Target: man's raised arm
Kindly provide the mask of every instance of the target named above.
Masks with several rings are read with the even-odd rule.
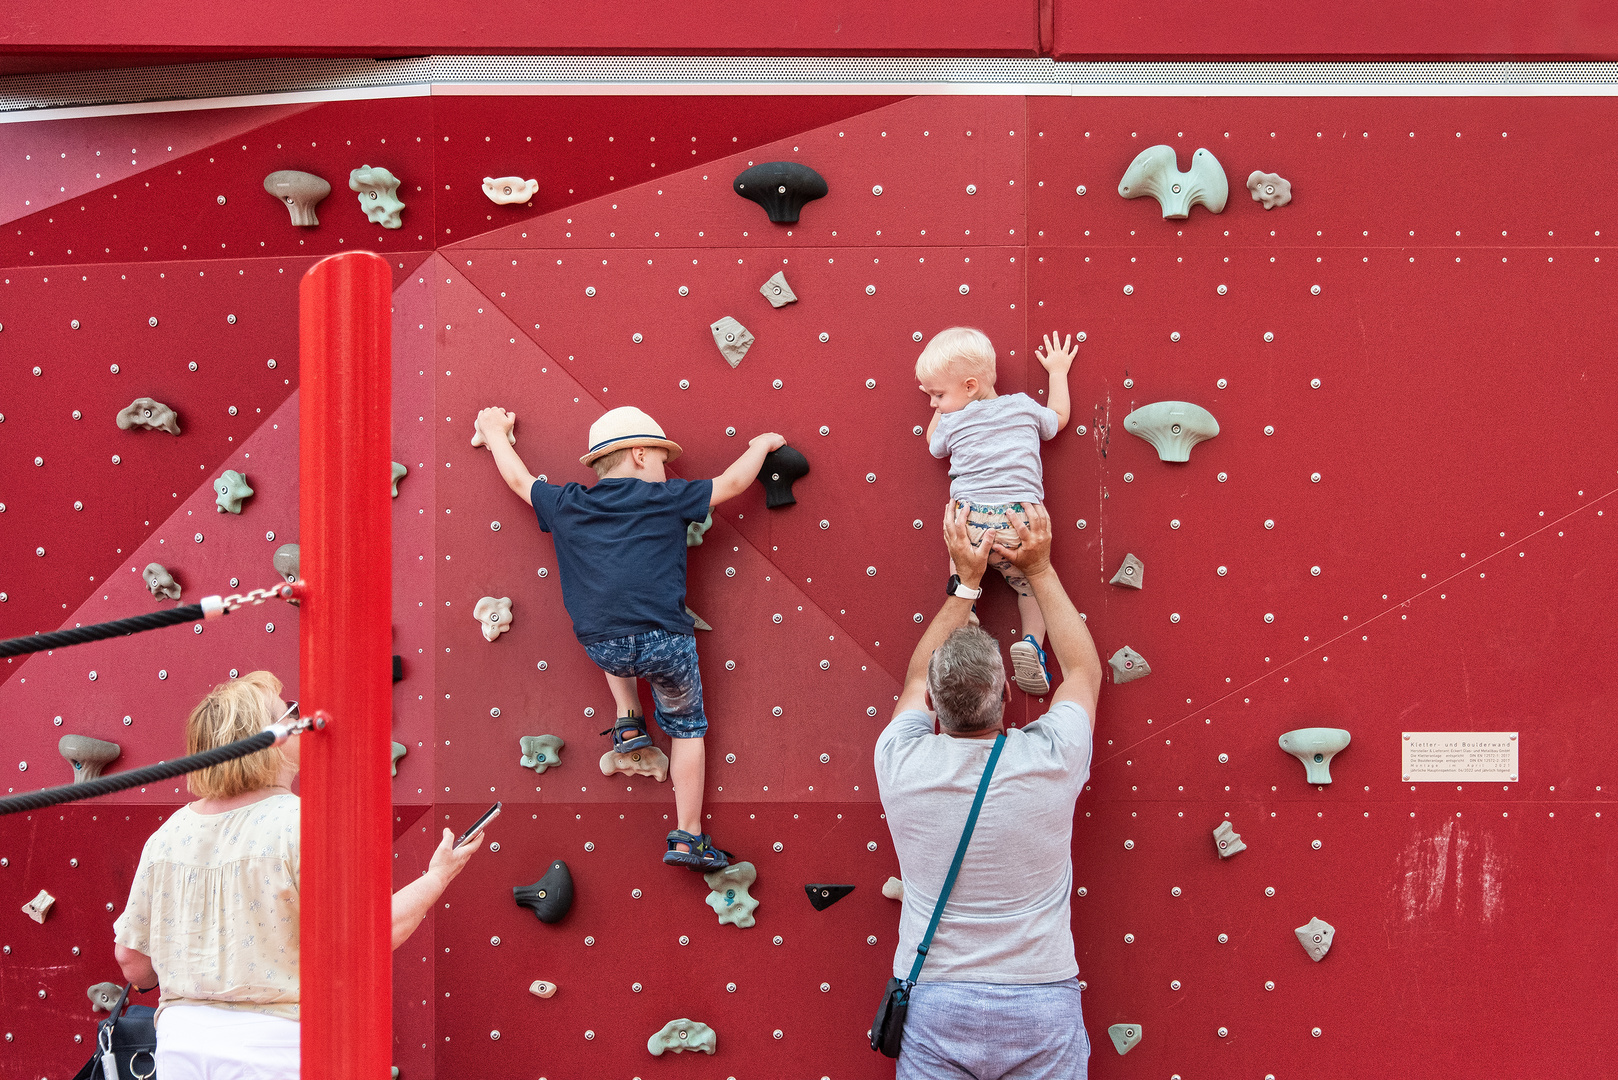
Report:
[[[925,709],[927,672],[932,655],[955,630],[967,624],[974,600],[950,595],[924,633],[909,662],[904,684],[895,706],[894,717],[905,711]],[[962,587],[979,590],[989,555],[989,544],[972,547],[967,528],[969,509],[964,505],[957,510],[953,501],[946,503],[944,523],[945,540]]]
[[[1007,516],[1023,544],[1017,551],[997,546],[996,550],[1020,568],[1028,579],[1046,623],[1049,642],[1062,671],[1062,682],[1052,696],[1053,702],[1074,701],[1087,711],[1093,730],[1102,672],[1100,658],[1086,624],[1073,605],[1050,562],[1051,525],[1048,513],[1041,504],[1028,504],[1027,521],[1012,512]]]

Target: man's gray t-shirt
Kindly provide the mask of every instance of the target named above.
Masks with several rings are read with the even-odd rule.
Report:
[[[1091,720],[1076,702],[1060,702],[1027,727],[1009,731],[969,847],[919,980],[1024,984],[1056,982],[1078,975],[1069,911],[1072,888],[1071,839],[1075,801],[1088,775],[1092,753]],[[878,738],[874,754],[878,786],[905,887],[894,975],[907,977],[954,855],[993,742],[934,734],[931,715],[914,709],[897,715]]]
[[[1026,395],[1019,392],[986,400],[974,400],[958,411],[941,414],[928,448],[935,458],[950,458],[951,498],[992,504],[1025,501],[1040,502],[1044,499],[1040,442],[1055,437],[1059,428],[1057,413]]]

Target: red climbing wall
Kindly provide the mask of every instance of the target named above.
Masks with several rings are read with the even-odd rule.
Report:
[[[1604,1030],[1618,993],[1601,955],[1613,777],[1603,738],[1616,693],[1604,656],[1614,523],[1612,250],[1599,201],[1555,196],[1543,177],[1605,174],[1618,151],[1587,136],[1618,119],[1602,98],[416,98],[231,113],[210,141],[170,141],[163,116],[127,119],[104,139],[81,120],[28,124],[7,169],[57,201],[13,209],[0,231],[0,634],[17,634],[153,609],[137,571],[163,561],[193,597],[273,582],[270,554],[296,535],[295,281],[316,256],[372,246],[395,264],[394,458],[409,468],[395,504],[395,738],[409,747],[395,782],[398,879],[416,874],[444,825],[460,829],[496,797],[507,811],[435,916],[395,956],[395,1061],[404,1077],[883,1077],[892,1071],[862,1040],[894,946],[898,909],[878,891],[897,867],[876,800],[869,753],[945,571],[937,527],[948,479],[912,431],[929,417],[911,374],[920,336],[962,321],[984,327],[1000,350],[1000,389],[1039,392],[1047,383],[1031,352],[1047,329],[1082,333],[1071,423],[1044,451],[1058,565],[1106,656],[1127,643],[1150,660],[1151,677],[1102,691],[1093,778],[1076,811],[1074,917],[1096,1076],[1606,1075],[1602,1041],[1522,1033]],[[716,475],[757,431],[779,429],[813,463],[792,507],[770,512],[756,489],[724,506],[691,559],[690,604],[714,629],[699,636],[710,717],[708,825],[721,843],[757,865],[757,927],[717,926],[700,879],[656,862],[673,804],[666,784],[598,772],[611,701],[562,612],[553,546],[469,439],[476,409],[495,402],[517,411],[518,452],[553,481],[589,479],[576,457],[602,408],[638,403],[686,447],[679,475]],[[65,1078],[87,1055],[87,985],[114,976],[108,930],[142,839],[182,797],[173,786],[0,821],[0,1074]],[[292,677],[294,611],[283,606],[6,664],[0,698],[7,791],[66,780],[54,743],[70,730],[121,742],[121,769],[177,754],[184,711],[228,670],[266,666]],[[1227,209],[1175,221],[1115,190],[1132,157],[1154,143],[1214,152],[1232,185]],[[1523,774],[1516,783],[1401,783],[1403,731],[1518,731]],[[812,164],[831,186],[795,226],[776,226],[727,187],[748,163],[787,159]],[[1160,399],[1204,405],[1222,432],[1173,465],[1122,427],[1128,411]],[[260,183],[275,168],[308,168],[334,183],[317,228],[296,230]],[[397,233],[366,223],[343,180],[362,163],[395,170],[407,208]],[[1330,786],[1310,786],[1276,737],[1307,725],[1350,729]],[[565,921],[544,926],[510,899],[558,857],[571,864],[578,898]],[[718,1056],[647,1057],[646,1037],[680,1015],[715,1027]],[[184,434],[117,430],[111,416],[140,394],[175,406]],[[214,512],[211,483],[225,467],[244,471],[256,491],[240,517]],[[495,206],[478,189],[483,175],[536,176],[535,207]],[[737,369],[717,355],[707,324],[730,314],[758,337]],[[538,775],[518,765],[520,735],[564,737],[562,766]],[[1294,202],[1265,212],[1242,186],[1255,168],[1288,177]],[[471,612],[482,595],[512,598],[512,630],[488,643]],[[1337,927],[1332,952],[1313,964],[1292,935],[1314,915]],[[992,584],[984,624],[1009,643],[1017,617],[1007,589]],[[851,896],[817,914],[802,893],[806,882],[855,884]],[[1144,591],[1106,585],[1127,551],[1146,564]],[[1221,862],[1209,832],[1228,818],[1249,849]],[[779,269],[801,300],[773,310],[757,288]],[[135,147],[134,163],[95,183],[95,152]],[[1120,1058],[1105,1035],[1110,1023],[1140,1024],[1144,1039]],[[16,910],[43,887],[60,899],[43,927]],[[1017,723],[1043,707],[1015,693]]]

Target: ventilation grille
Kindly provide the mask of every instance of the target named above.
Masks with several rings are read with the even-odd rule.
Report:
[[[1608,94],[1618,87],[1618,63],[1410,63],[1252,62],[1234,63],[1058,62],[1048,59],[943,58],[495,56],[430,56],[391,60],[306,58],[237,61],[89,72],[34,74],[0,78],[0,113],[268,95],[345,96],[423,94],[458,85],[526,85],[535,87],[602,86],[637,89],[753,86],[772,92],[862,92],[874,87],[914,93],[968,88],[983,93],[1071,94],[1180,88],[1189,93],[1272,94],[1365,94],[1370,87],[1390,95],[1539,93]]]

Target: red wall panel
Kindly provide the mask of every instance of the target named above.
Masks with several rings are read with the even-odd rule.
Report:
[[[494,797],[508,809],[433,921],[395,955],[396,1059],[407,1080],[430,1076],[890,1076],[861,1040],[894,943],[897,909],[879,890],[895,867],[868,758],[944,569],[936,522],[948,479],[911,431],[929,415],[913,384],[914,334],[972,321],[996,341],[1003,390],[1046,386],[1030,350],[1047,330],[1083,331],[1070,424],[1043,452],[1058,566],[1105,654],[1131,644],[1154,674],[1102,692],[1094,774],[1076,812],[1074,916],[1096,1075],[1605,1075],[1604,1044],[1523,1037],[1523,1030],[1603,1030],[1617,989],[1599,954],[1613,777],[1602,745],[1616,690],[1605,656],[1618,459],[1598,420],[1618,395],[1607,354],[1613,253],[1598,204],[1549,196],[1542,178],[1607,167],[1605,99],[1236,99],[955,97],[681,107],[651,98],[609,108],[534,97],[318,106],[87,194],[90,228],[24,218],[17,226],[81,253],[47,268],[8,248],[19,299],[4,316],[0,489],[20,587],[0,610],[32,629],[152,608],[133,580],[105,593],[52,573],[60,529],[89,529],[114,578],[187,543],[181,573],[258,584],[290,518],[294,369],[263,365],[293,329],[290,282],[310,257],[349,245],[349,193],[333,192],[330,222],[301,234],[256,187],[278,158],[207,172],[229,147],[314,143],[331,178],[350,166],[348,141],[426,137],[400,176],[424,189],[405,215],[435,228],[395,238],[395,458],[410,466],[395,506],[395,737],[410,747],[395,783],[398,882],[422,868],[441,826],[463,827]],[[594,416],[618,403],[645,406],[687,450],[675,473],[714,475],[756,430],[780,429],[812,462],[794,506],[769,512],[755,490],[725,506],[690,562],[690,603],[715,629],[699,636],[712,728],[707,813],[718,841],[759,867],[757,927],[717,926],[699,879],[656,862],[672,801],[666,785],[598,773],[609,696],[569,632],[550,542],[468,439],[476,409],[496,402],[518,412],[518,452],[550,480],[588,480],[577,458]],[[212,623],[18,661],[0,691],[8,789],[61,780],[55,714],[107,725],[133,765],[171,753],[184,709],[229,666],[290,668],[290,609]],[[106,976],[105,944],[60,961],[121,895],[149,820],[130,820],[107,856],[73,846],[110,803],[0,821],[4,1000],[26,999],[27,1036],[0,1046],[1,1072],[56,1076],[82,1059],[83,987]],[[145,310],[159,304],[182,390],[265,408],[242,429],[189,425],[181,439],[112,429],[108,409],[86,410],[72,474],[135,442],[174,454],[144,461],[128,519],[108,491],[65,519],[11,515],[58,497],[31,461],[74,392],[147,365]],[[1165,222],[1156,203],[1114,193],[1132,157],[1157,142],[1216,153],[1234,189],[1225,213]],[[1520,782],[1408,785],[1398,778],[1401,731],[1513,730],[1522,738]],[[810,163],[832,188],[786,227],[725,188],[750,161]],[[1133,407],[1178,398],[1208,407],[1222,432],[1173,465],[1122,427]],[[1275,738],[1312,724],[1351,730],[1328,787],[1311,787]],[[509,897],[558,857],[571,864],[579,898],[561,924],[541,925]],[[552,201],[520,211],[487,202],[471,181],[517,170],[529,133],[548,150],[529,159]],[[714,1025],[719,1055],[647,1060],[644,1039],[677,1015]],[[213,514],[209,480],[250,451],[266,483],[241,520]],[[132,246],[251,247],[262,239],[272,258],[130,264]],[[730,313],[759,339],[735,370],[716,353],[707,324]],[[565,737],[562,767],[538,777],[516,763],[520,734]],[[1241,186],[1255,168],[1292,180],[1293,204],[1266,213]],[[486,643],[471,613],[480,595],[512,596],[512,631]],[[14,909],[67,874],[59,920],[39,928]],[[1292,936],[1313,915],[1338,927],[1331,955],[1313,964]],[[1008,591],[994,585],[979,612],[1004,640],[1017,621]],[[801,893],[814,880],[855,884],[853,895],[817,914]],[[651,171],[651,146],[691,144],[703,148],[689,168]],[[112,228],[124,262],[79,267],[84,245]],[[1106,585],[1126,551],[1146,562],[1144,591]],[[1228,816],[1249,850],[1221,862],[1208,833]],[[1143,1025],[1144,1041],[1120,1060],[1104,1035],[1116,1021]],[[782,269],[801,300],[774,310],[756,290]],[[224,230],[171,207],[215,209],[258,199]],[[166,813],[174,791],[121,796],[122,812]],[[561,987],[549,1001],[525,992],[537,977]],[[588,129],[595,144],[573,159],[563,147]],[[1016,721],[1044,704],[1014,694]]]

